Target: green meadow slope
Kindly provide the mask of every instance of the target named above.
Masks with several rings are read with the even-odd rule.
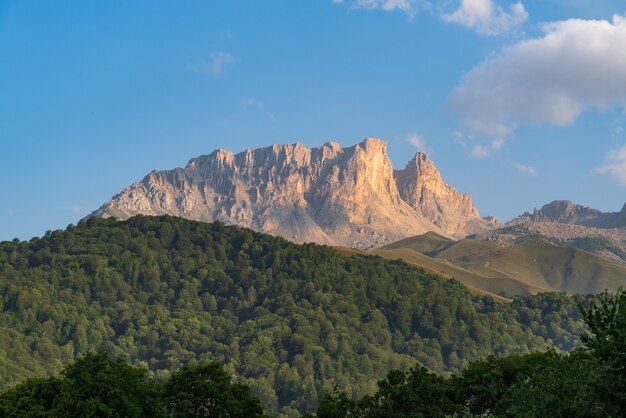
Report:
[[[560,247],[540,238],[529,240],[520,244],[504,247],[492,242],[466,239],[456,242],[434,234],[430,233],[400,241],[370,252],[389,259],[401,259],[446,277],[455,278],[470,287],[505,296],[526,295],[549,291],[555,291],[576,294],[598,293],[606,289],[613,290],[626,285],[626,267],[580,249]]]

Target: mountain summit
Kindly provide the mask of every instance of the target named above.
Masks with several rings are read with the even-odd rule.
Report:
[[[360,143],[346,149],[332,141],[320,147],[310,148],[300,144],[275,145],[234,154],[230,151],[221,150],[190,160],[186,167],[167,171],[152,171],[143,180],[129,186],[92,214],[92,216],[126,219],[134,215],[171,215],[208,222],[217,220],[281,236],[296,242],[313,242],[362,248],[370,248],[429,231],[452,237],[461,237],[484,224],[469,196],[461,194],[444,182],[434,164],[423,152],[417,153],[404,169],[395,171],[387,153],[386,141],[368,137]]]

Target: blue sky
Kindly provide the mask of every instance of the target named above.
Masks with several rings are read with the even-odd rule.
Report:
[[[347,147],[369,136],[386,139],[394,166],[402,168],[419,146],[425,148],[446,180],[462,192],[471,193],[481,214],[505,220],[555,199],[567,199],[606,211],[619,211],[626,200],[626,17],[626,0],[550,0],[514,2],[495,0],[402,0],[194,1],[44,2],[0,0],[0,239],[27,238],[74,223],[150,171],[184,166],[189,159],[222,147],[236,151],[279,143],[301,142],[314,147],[332,139]]]

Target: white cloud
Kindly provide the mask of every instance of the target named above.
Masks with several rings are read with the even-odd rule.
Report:
[[[247,97],[242,100],[242,103],[247,107],[252,107],[257,109],[263,112],[270,120],[274,121],[276,120],[273,114],[266,109],[265,105],[261,102],[255,99],[250,97]]]
[[[423,137],[422,136],[415,133],[410,133],[412,134],[408,134],[405,138],[405,141],[411,145],[418,150],[424,150],[425,146],[425,141]]]
[[[211,74],[218,75],[222,74],[224,66],[232,62],[233,58],[232,54],[224,52],[219,52],[211,55],[211,63],[209,69]]]
[[[626,186],[626,144],[619,148],[611,151],[606,156],[604,165],[594,170],[598,173],[603,174],[608,174],[612,176],[623,185]]]
[[[514,163],[513,165],[518,172],[524,173],[532,176],[536,176],[537,175],[537,171],[535,167],[529,166],[522,164],[518,163]]]
[[[211,53],[210,62],[204,62],[199,65],[191,63],[188,64],[188,68],[191,72],[198,73],[203,73],[215,76],[218,76],[222,74],[225,66],[233,62],[234,58],[232,54],[225,52],[219,52],[215,53]]]
[[[480,141],[473,135],[457,130],[456,130],[451,133],[455,143],[459,144],[464,150],[468,151],[468,155],[472,158],[484,158],[490,156],[501,149],[505,142],[505,140],[500,138],[495,138],[485,143],[476,143]]]
[[[510,12],[508,13],[500,6],[494,3],[494,0],[462,0],[458,10],[448,14],[442,12],[449,0],[352,0],[351,7],[355,9],[378,10],[390,12],[397,11],[404,12],[411,21],[420,11],[433,8],[440,11],[435,13],[440,15],[445,21],[458,24],[475,30],[483,35],[495,35],[509,32],[518,28],[528,19],[528,15],[522,3],[518,2],[509,6]],[[335,4],[343,4],[345,0],[331,0]]]
[[[482,158],[487,157],[491,155],[500,149],[504,143],[504,139],[492,139],[489,143],[485,145],[479,144],[473,145],[473,146],[470,152],[470,157],[475,158]]]
[[[522,41],[480,64],[464,76],[459,86],[452,92],[450,100],[452,107],[458,111],[467,127],[475,134],[502,138],[512,134],[519,123],[535,125],[545,123],[563,126],[573,123],[585,109],[592,107],[602,110],[615,105],[626,105],[626,18],[615,15],[612,21],[572,19],[543,25],[543,37]]]
[[[507,13],[501,6],[494,4],[493,0],[461,0],[461,4],[458,10],[453,13],[444,15],[443,19],[448,22],[455,23],[475,30],[479,33],[485,35],[498,35],[513,31],[519,28],[528,18],[528,14],[525,9],[524,5],[520,2],[510,5],[510,13]]]
[[[389,12],[397,10],[404,12],[411,21],[419,11],[429,6],[428,1],[424,0],[355,0],[351,6],[358,9],[377,10],[383,10]],[[342,3],[341,2],[334,1],[334,3]]]

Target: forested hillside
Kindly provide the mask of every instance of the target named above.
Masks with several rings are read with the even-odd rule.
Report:
[[[149,369],[155,376],[164,376],[192,360],[219,360],[251,388],[269,413],[291,415],[315,410],[323,393],[330,393],[336,384],[350,395],[361,396],[376,390],[376,382],[392,369],[407,369],[419,362],[435,372],[455,372],[465,367],[469,362],[493,354],[523,353],[553,345],[566,351],[578,345],[577,336],[583,327],[576,304],[583,300],[559,294],[544,294],[504,304],[485,296],[472,295],[461,283],[432,276],[403,262],[362,255],[343,256],[331,248],[312,244],[297,245],[276,237],[218,223],[206,224],[170,217],[137,217],[124,222],[94,218],[66,230],[51,232],[27,242],[0,242],[0,385],[6,385],[29,377],[58,372],[84,351],[106,351]]]

